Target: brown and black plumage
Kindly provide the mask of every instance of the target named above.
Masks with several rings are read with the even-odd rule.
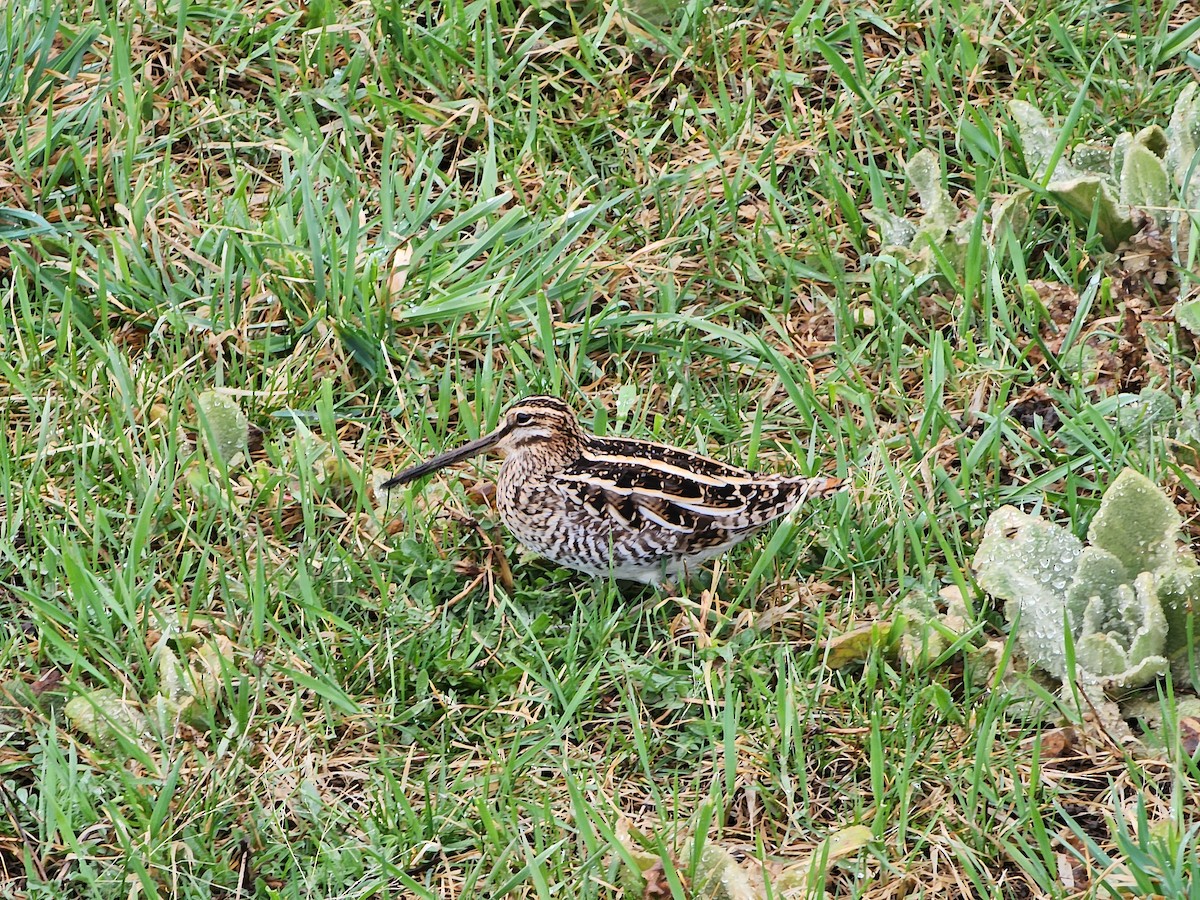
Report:
[[[497,502],[502,520],[524,546],[559,564],[593,575],[657,584],[723,552],[806,501],[839,491],[844,482],[832,477],[794,477],[756,473],[671,446],[635,439],[598,437],[581,429],[573,409],[557,398],[534,395],[510,406],[501,424],[490,434],[401,472],[382,486],[388,488],[408,483],[445,466],[493,448],[506,455],[497,483]]]

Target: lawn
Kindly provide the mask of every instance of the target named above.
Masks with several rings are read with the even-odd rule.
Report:
[[[1116,231],[1094,195],[1071,214],[1050,176],[1083,145],[1132,153],[1129,135],[1178,120],[1199,68],[1200,8],[1194,1],[984,0],[761,3],[255,0],[245,3],[16,0],[0,11],[0,898],[749,897],[733,876],[766,867],[764,897],[1200,897],[1197,663],[1144,686],[1142,714],[1111,721],[1083,689],[1052,696],[1032,675],[1002,679],[987,663],[1020,658],[1000,601],[980,589],[972,564],[990,514],[1009,503],[1085,536],[1107,486],[1127,467],[1149,476],[1179,510],[1186,540],[1200,534],[1200,341],[1183,324],[1200,269],[1195,194],[1170,182]],[[593,431],[663,441],[765,471],[846,476],[849,491],[809,505],[669,592],[581,576],[520,551],[490,501],[498,463],[481,458],[389,495],[377,489],[389,474],[494,427],[509,402],[534,393],[562,396]],[[1042,152],[1030,149],[1032,106],[1044,116]],[[712,859],[731,866],[723,889],[705,874]]]

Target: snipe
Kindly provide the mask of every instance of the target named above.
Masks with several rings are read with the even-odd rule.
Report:
[[[505,454],[497,484],[497,501],[502,520],[524,546],[559,564],[593,575],[657,584],[723,552],[809,499],[827,496],[844,487],[842,480],[830,477],[792,477],[756,473],[671,446],[635,439],[598,437],[583,430],[570,406],[553,397],[535,396],[518,401],[507,410],[503,422],[490,434],[407,469],[383,484],[384,489],[411,482],[438,469],[493,448]]]

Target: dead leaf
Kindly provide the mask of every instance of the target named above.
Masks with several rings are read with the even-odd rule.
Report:
[[[831,669],[838,669],[851,664],[864,662],[873,650],[885,650],[888,636],[892,629],[892,622],[884,621],[861,626],[843,634],[831,638],[826,644],[825,664]]]
[[[86,735],[95,745],[108,749],[114,749],[121,739],[139,741],[146,737],[150,732],[149,722],[136,701],[124,698],[106,687],[94,691],[81,693],[69,701],[64,708],[64,715],[74,728]]]
[[[1181,717],[1179,723],[1180,745],[1184,752],[1190,757],[1195,758],[1200,745],[1200,717]]]
[[[387,284],[387,299],[394,302],[399,296],[405,285],[409,272],[413,251],[410,243],[405,240],[395,251],[390,262],[390,272]]]
[[[1075,874],[1074,858],[1067,854],[1063,853],[1055,853],[1059,879],[1060,884],[1068,891],[1075,891],[1078,887]]]
[[[55,669],[49,669],[35,681],[31,684],[30,689],[34,696],[39,696],[45,692],[53,690],[58,687],[63,677],[62,671]]]
[[[648,869],[642,873],[645,883],[643,891],[643,900],[658,900],[672,897],[671,889],[666,876],[665,867],[662,860],[658,860]]]
[[[749,855],[740,861],[723,845],[714,841],[705,843],[694,859],[696,842],[679,836],[681,850],[678,856],[672,855],[670,861],[677,873],[687,871],[696,873],[688,896],[722,898],[729,900],[761,900],[766,897],[790,896],[806,890],[814,880],[823,882],[834,862],[857,852],[874,838],[870,828],[857,824],[831,834],[807,856],[795,862],[772,861],[765,865]],[[644,842],[633,837],[631,825],[623,818],[617,822],[616,835],[626,854],[625,861],[636,866],[636,871],[629,871],[628,865],[623,879],[627,892],[641,891],[644,900],[658,900],[673,896],[666,874],[667,860],[644,849]]]
[[[815,865],[823,867],[820,872],[822,882],[827,878],[829,869],[834,862],[856,853],[872,841],[873,837],[870,827],[855,824],[830,835],[818,845],[806,860],[784,867],[776,873],[772,880],[775,895],[805,889],[812,883]]]
[[[864,328],[869,329],[874,327],[876,323],[876,315],[873,306],[865,304],[851,309],[853,319],[856,324]]]
[[[494,482],[485,480],[481,480],[476,482],[468,488],[466,493],[469,500],[475,503],[491,505],[494,501],[496,493],[496,487]]]
[[[753,202],[744,204],[738,207],[738,215],[741,220],[748,222],[756,221],[764,215],[764,210],[760,208],[759,204]]]
[[[1078,741],[1078,734],[1074,728],[1068,726],[1044,732],[1041,737],[1041,759],[1060,759],[1070,756],[1074,756]]]

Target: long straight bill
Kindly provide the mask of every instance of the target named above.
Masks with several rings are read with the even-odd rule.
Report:
[[[402,471],[382,485],[382,489],[388,489],[411,482],[425,475],[485,451],[496,445],[509,430],[506,422],[492,432],[466,444]]]

